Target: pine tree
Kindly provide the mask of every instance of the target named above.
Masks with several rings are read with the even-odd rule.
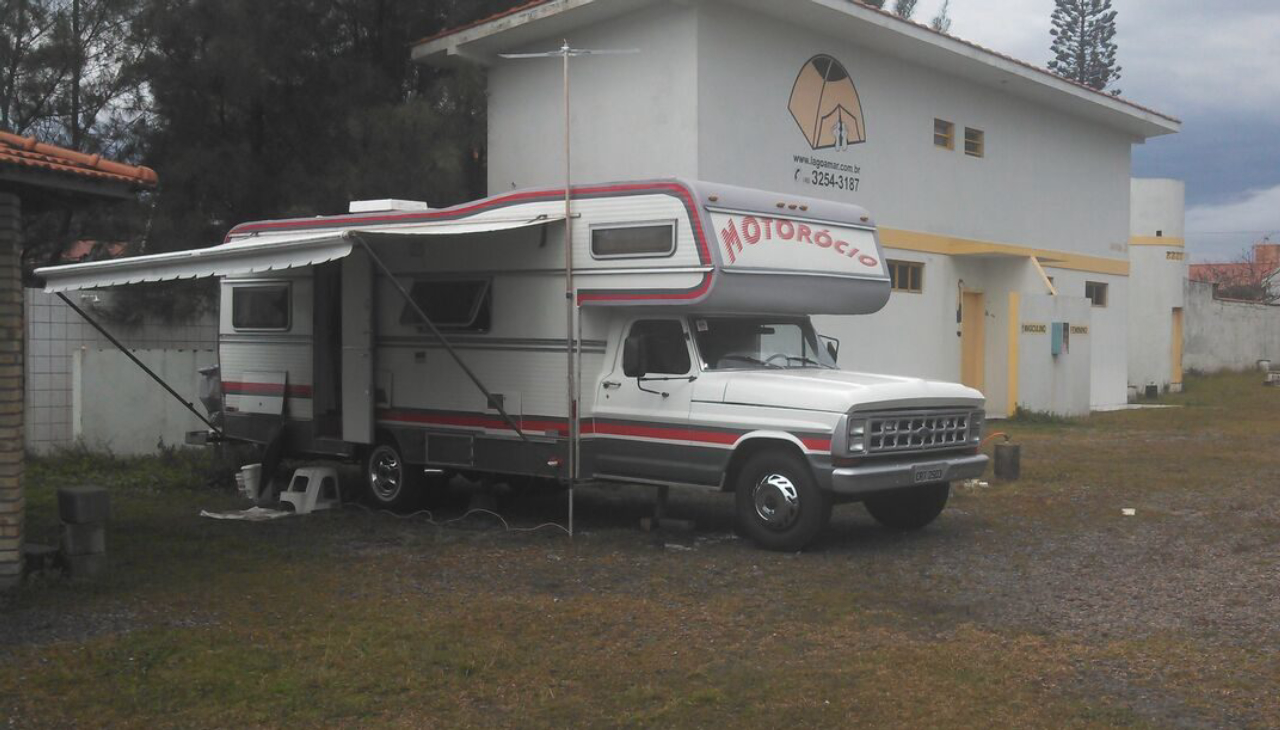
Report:
[[[943,33],[949,33],[952,23],[949,13],[949,0],[944,1],[937,14],[930,22],[930,27],[934,30]]]
[[[1120,78],[1122,68],[1116,64],[1117,47],[1114,39],[1116,32],[1116,11],[1112,9],[1111,0],[1055,0],[1056,5],[1051,18],[1052,51],[1055,57],[1049,64],[1050,70],[1097,90],[1105,90]],[[1111,94],[1118,95],[1120,89],[1112,89]]]
[[[894,13],[902,18],[910,20],[915,11],[918,0],[896,0],[893,10]]]

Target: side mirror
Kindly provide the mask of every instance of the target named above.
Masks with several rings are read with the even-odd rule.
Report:
[[[623,349],[623,371],[626,376],[639,378],[647,374],[647,339],[642,335],[631,335],[625,339]]]
[[[824,343],[827,351],[833,362],[838,362],[838,354],[840,347],[840,343],[838,339],[823,335],[819,335],[819,340]]]

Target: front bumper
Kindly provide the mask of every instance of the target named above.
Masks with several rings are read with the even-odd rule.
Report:
[[[831,471],[830,491],[845,496],[863,496],[916,486],[913,475],[916,466],[942,467],[942,478],[930,481],[948,482],[979,477],[985,472],[989,457],[984,454],[952,454],[931,458],[923,456],[907,461],[870,462],[856,466],[836,468]]]

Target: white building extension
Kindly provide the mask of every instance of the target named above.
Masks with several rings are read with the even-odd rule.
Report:
[[[1129,336],[1128,347],[1130,385],[1142,393],[1153,386],[1159,391],[1182,388],[1185,292],[1188,269],[1184,248],[1185,186],[1181,181],[1164,179],[1133,179],[1131,188],[1132,214],[1131,224]]]
[[[678,176],[860,204],[876,217],[895,284],[889,304],[875,315],[820,318],[819,328],[843,341],[843,367],[961,381],[985,392],[990,414],[1012,414],[1017,408],[1071,414],[1126,402],[1129,386],[1170,383],[1171,365],[1131,353],[1130,332],[1143,333],[1142,352],[1169,353],[1180,270],[1146,261],[1181,247],[1133,246],[1133,265],[1151,273],[1131,278],[1130,237],[1181,239],[1180,207],[1158,209],[1159,227],[1131,219],[1131,145],[1180,130],[1178,120],[872,8],[845,0],[695,0],[546,0],[422,41],[413,49],[415,59],[428,64],[473,63],[486,69],[489,87],[489,193],[563,183],[561,69],[556,61],[508,60],[502,53],[553,50],[565,39],[579,48],[640,49],[638,54],[579,58],[571,66],[574,183]]]

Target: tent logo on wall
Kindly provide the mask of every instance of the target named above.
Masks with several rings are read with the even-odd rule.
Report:
[[[803,66],[794,83],[789,102],[789,110],[812,149],[843,149],[866,141],[865,122],[857,90],[846,68],[830,55],[820,54],[809,59]]]

